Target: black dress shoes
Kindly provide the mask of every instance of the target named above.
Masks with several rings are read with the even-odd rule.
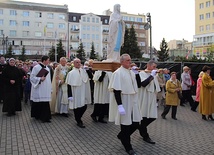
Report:
[[[166,119],[167,118],[163,115],[161,115],[162,119]]]
[[[62,113],[61,116],[66,117],[68,117],[68,114],[66,113]]]
[[[208,115],[208,119],[211,119],[209,120],[214,121],[214,117],[213,119],[212,115]]]
[[[84,123],[77,123],[77,126],[81,128],[85,128],[86,127],[82,124]]]
[[[207,119],[205,115],[202,115],[202,119],[204,120],[208,120]]]
[[[47,121],[42,121],[42,123],[51,123],[51,121],[49,120],[45,120]]]
[[[176,117],[172,117],[172,119],[177,120],[177,118]]]
[[[108,122],[102,119],[99,119],[98,122],[103,123],[107,124],[106,123]]]
[[[134,150],[130,150],[126,152],[130,155],[137,155],[135,151]]]
[[[151,144],[155,144],[154,140],[153,142],[149,137],[147,138],[143,138],[144,141]]]
[[[97,118],[95,117],[97,116],[92,116],[91,114],[91,118],[92,118],[94,122],[98,122]]]

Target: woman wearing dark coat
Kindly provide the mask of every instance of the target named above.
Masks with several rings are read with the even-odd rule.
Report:
[[[20,72],[18,68],[16,67],[15,66],[15,60],[14,58],[10,58],[8,64],[5,68],[2,73],[2,77],[4,84],[4,97],[5,95],[3,106],[2,112],[7,112],[7,116],[10,116],[15,115],[16,110],[17,111],[21,111],[21,107],[20,90],[20,85],[21,77],[22,77]]]

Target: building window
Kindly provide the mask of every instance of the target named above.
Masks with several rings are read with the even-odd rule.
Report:
[[[42,37],[42,32],[38,31],[35,32],[35,37]]]
[[[140,25],[139,29],[140,27],[140,29],[144,29],[144,25]]]
[[[29,11],[23,11],[23,16],[25,17],[29,17]]]
[[[15,20],[10,20],[10,26],[16,26],[16,24],[17,24]]]
[[[96,34],[96,40],[99,40],[99,36],[100,35]]]
[[[40,22],[35,22],[35,27],[41,27],[42,23]]]
[[[22,34],[23,37],[28,37],[30,33],[29,31],[23,31]]]
[[[61,29],[65,29],[65,24],[63,23],[59,23],[59,28]]]
[[[106,18],[104,21],[105,24],[108,24],[108,20]]]
[[[86,30],[86,25],[83,25],[83,30]]]
[[[3,30],[0,30],[0,35],[3,35]]]
[[[86,39],[86,34],[83,34],[82,37],[84,39]]]
[[[210,7],[210,1],[207,1],[206,3],[206,7]]]
[[[40,12],[36,12],[35,15],[36,18],[41,18],[42,17],[42,13]]]
[[[134,28],[137,29],[138,29],[138,24],[134,24]]]
[[[92,18],[92,22],[95,23],[95,18]]]
[[[140,42],[140,44],[139,42],[140,46],[145,46],[145,42]]]
[[[96,31],[98,32],[99,31],[99,27],[97,25],[96,27]]]
[[[16,16],[17,15],[16,10],[10,10],[10,15],[12,16]]]
[[[200,9],[203,9],[204,7],[204,3],[200,3],[199,6]]]
[[[128,21],[128,17],[127,16],[123,16],[123,20],[126,21]]]
[[[78,25],[71,25],[71,31],[78,31],[79,30]]]
[[[206,25],[206,31],[209,31],[210,29],[210,25],[208,25],[210,24]]]
[[[90,26],[87,26],[87,31],[90,31]]]
[[[204,15],[202,13],[200,16],[200,20],[204,20]]]
[[[0,9],[0,15],[4,14],[3,13],[3,9]]]
[[[198,27],[200,28],[200,32],[203,32],[204,31],[204,27],[202,26]]]
[[[60,14],[59,17],[59,19],[63,19],[64,20],[65,19],[65,15],[64,14]]]
[[[92,26],[92,31],[95,31],[95,26]]]
[[[10,34],[8,34],[12,37],[16,36],[16,31],[14,30],[10,30]]]
[[[87,39],[90,39],[90,34],[87,34]]]
[[[143,21],[142,18],[137,18],[137,22],[142,22]]]
[[[83,22],[86,22],[86,18],[84,16],[83,18]]]
[[[76,21],[76,16],[73,16],[73,21]]]
[[[95,38],[95,34],[92,34],[92,40],[96,39]]]
[[[3,19],[0,19],[0,25],[3,25]]]
[[[30,25],[29,21],[23,21],[23,26],[30,26]]]
[[[90,22],[90,17],[87,17],[87,22]]]
[[[135,21],[135,17],[129,17],[129,21]]]
[[[210,19],[210,13],[206,13],[206,19]]]
[[[54,23],[50,22],[47,23],[47,28],[51,28],[49,29],[54,28]]]
[[[96,18],[96,23],[99,23],[99,18]]]
[[[54,18],[54,14],[52,13],[48,13],[47,15],[48,19],[53,19]]]
[[[46,35],[47,33],[47,37],[52,38],[53,38],[53,32],[47,32]]]
[[[87,49],[91,48],[90,47],[90,43],[88,41],[87,45]]]

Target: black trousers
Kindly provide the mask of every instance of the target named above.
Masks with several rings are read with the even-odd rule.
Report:
[[[120,138],[121,142],[123,145],[126,151],[128,151],[132,150],[131,140],[130,136],[139,128],[139,122],[132,122],[132,124],[130,125],[120,125],[121,129],[121,130],[118,135],[118,138]]]
[[[194,105],[194,101],[192,97],[191,90],[182,90],[182,94],[183,98],[181,99],[180,104],[184,104],[185,100],[187,100],[190,104],[191,107],[195,106]]]
[[[151,118],[143,117],[141,121],[141,123],[139,127],[139,131],[141,136],[145,139],[149,138],[149,135],[147,131],[147,126],[151,123],[157,119],[155,118]]]
[[[168,113],[171,107],[172,107],[172,111],[171,116],[172,118],[176,118],[177,108],[177,106],[166,105],[162,114],[160,115],[165,116],[168,114]]]
[[[108,105],[110,104],[94,104],[94,110],[92,114],[90,115],[94,117],[100,117],[97,119],[102,120],[103,120],[103,119],[106,114],[107,109],[108,111]]]
[[[195,101],[193,107],[191,109],[195,111],[197,108],[199,104],[199,102]]]
[[[79,124],[79,123],[83,123],[81,119],[83,115],[87,108],[87,105],[83,105],[85,106],[75,109],[74,108],[74,113],[76,122]]]
[[[40,120],[44,122],[47,121],[49,121],[51,118],[50,106],[49,102],[32,102],[31,111],[31,117],[35,117],[35,118]]]

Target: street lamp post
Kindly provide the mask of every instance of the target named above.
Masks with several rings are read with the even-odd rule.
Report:
[[[148,13],[146,14],[147,18],[147,22],[144,27],[146,31],[147,30],[150,29],[150,59],[152,59],[152,30],[151,17],[150,13]]]

